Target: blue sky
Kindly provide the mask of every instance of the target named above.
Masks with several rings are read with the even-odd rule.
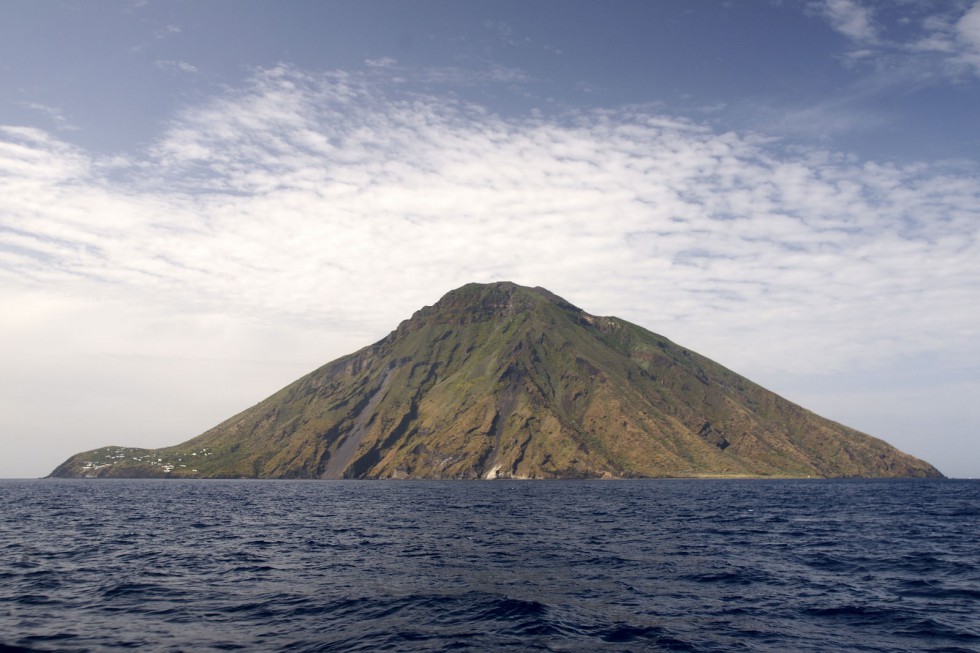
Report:
[[[980,476],[980,160],[980,2],[822,0],[719,2],[51,2],[14,0],[0,4],[0,297],[0,477],[41,476],[76,451],[103,445],[162,446],[190,438],[323,363],[378,339],[418,308],[465,282],[505,279],[548,288],[595,314],[617,314],[696,350],[819,413],[876,435],[956,476]]]

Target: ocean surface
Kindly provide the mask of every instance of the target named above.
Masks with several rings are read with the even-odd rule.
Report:
[[[231,651],[897,651],[974,652],[980,650],[980,481],[838,481],[672,480],[605,482],[377,482],[36,480],[0,482],[0,651]]]

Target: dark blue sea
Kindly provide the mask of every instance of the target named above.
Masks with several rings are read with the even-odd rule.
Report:
[[[37,480],[0,482],[0,651],[210,651],[894,651],[974,652],[980,650],[980,481],[776,481],[680,480],[597,482],[376,482]]]

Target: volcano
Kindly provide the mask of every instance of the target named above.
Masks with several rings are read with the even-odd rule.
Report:
[[[51,473],[55,477],[299,478],[306,479],[555,479],[684,477],[942,477],[934,467],[868,435],[816,415],[704,357],[643,328],[617,318],[593,316],[547,290],[502,282],[465,285],[415,313],[381,341],[322,366],[257,404],[183,444],[154,450],[112,446],[74,455]]]

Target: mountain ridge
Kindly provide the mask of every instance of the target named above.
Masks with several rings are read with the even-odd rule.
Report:
[[[325,364],[248,409],[181,445],[151,450],[109,446],[75,455],[53,471],[51,476],[311,478],[548,478],[755,477],[942,476],[935,468],[870,436],[813,414],[724,367],[657,334],[618,318],[594,316],[543,288],[498,282],[464,285],[414,313],[380,341]]]

